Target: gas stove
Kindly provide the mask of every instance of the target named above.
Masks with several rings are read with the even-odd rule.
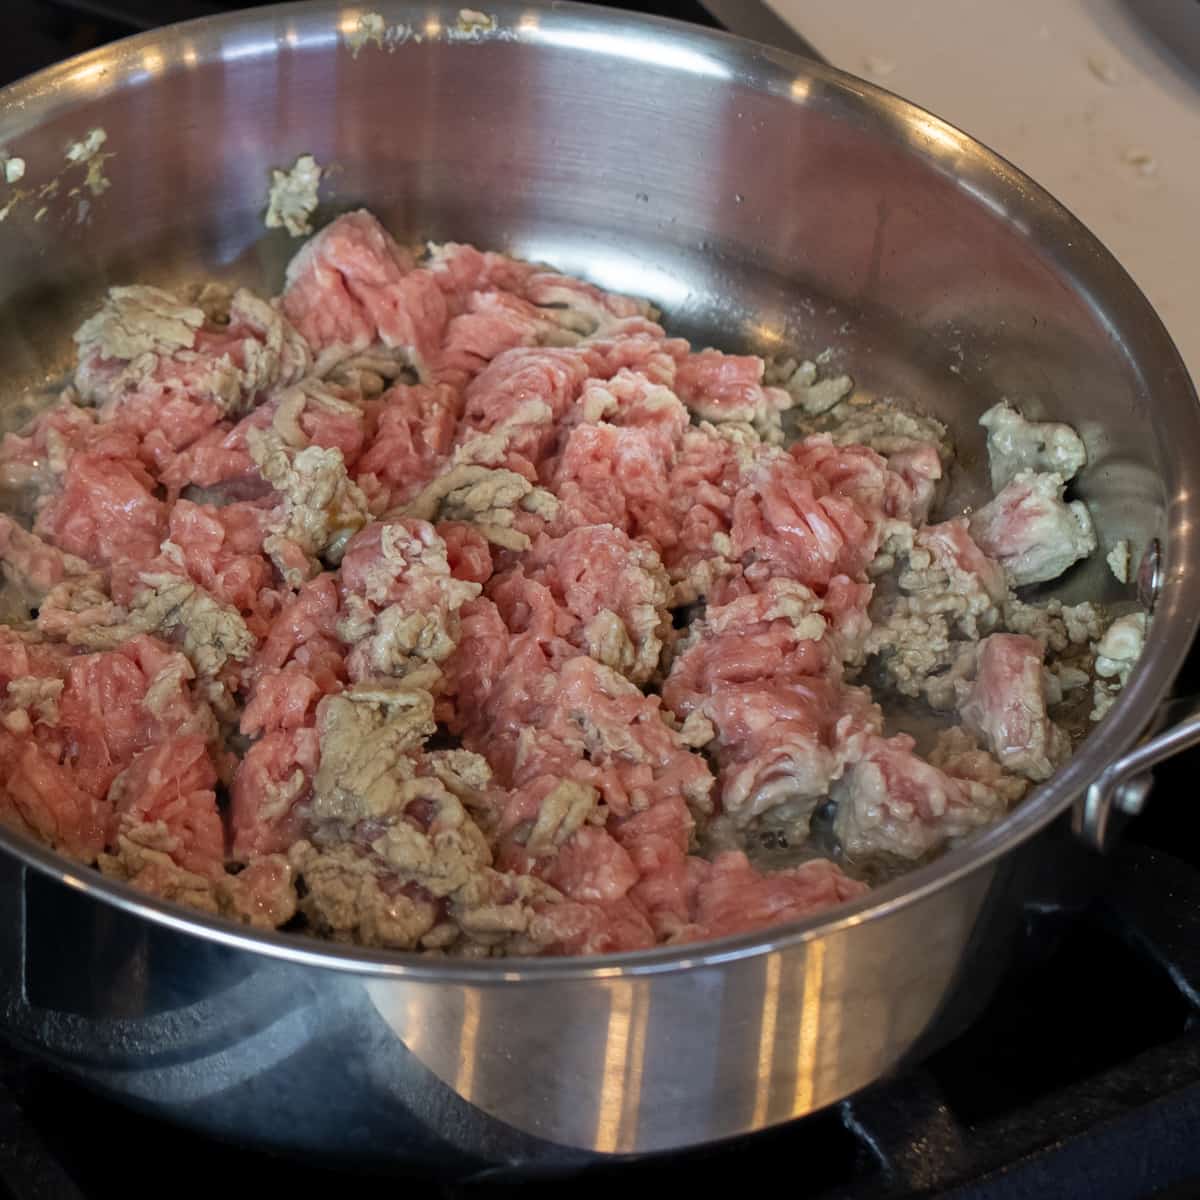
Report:
[[[153,1166],[170,1162],[174,1181],[182,1165],[195,1192],[280,1190],[301,1195],[351,1186],[369,1196],[402,1187],[419,1195],[464,1196],[571,1189],[574,1196],[609,1195],[614,1188],[739,1188],[769,1178],[816,1200],[943,1195],[968,1200],[1057,1196],[1109,1200],[1200,1195],[1200,938],[1200,854],[1188,838],[1190,823],[1178,804],[1198,761],[1194,754],[1161,771],[1154,803],[1126,829],[1113,858],[1111,888],[1082,919],[1049,912],[1030,918],[1035,960],[1004,986],[980,1021],[964,1036],[919,1067],[797,1124],[704,1151],[583,1170],[568,1179],[520,1180],[500,1170],[450,1182],[419,1177],[374,1177],[282,1160],[206,1140],[105,1101],[16,1056],[0,1059],[0,1200],[89,1200],[119,1191],[128,1200],[161,1196],[165,1183]],[[0,8],[0,84],[130,32],[231,7],[208,0],[6,0]],[[609,1],[623,6],[718,27],[729,3]],[[126,1171],[114,1182],[113,1146],[150,1154],[144,1171]],[[1180,690],[1196,693],[1200,663],[1190,664]]]

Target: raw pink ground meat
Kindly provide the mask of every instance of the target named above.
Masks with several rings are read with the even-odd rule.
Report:
[[[349,389],[328,388],[331,398],[343,400],[343,406],[336,407],[310,398],[300,412],[298,423],[309,444],[339,450],[348,469],[354,469],[362,452],[366,438],[366,409],[352,406],[358,397]],[[264,404],[258,411],[271,416],[276,405]]]
[[[489,594],[500,607],[510,632],[533,631],[542,639],[563,638],[579,649],[588,651],[591,622],[605,611],[618,617],[632,649],[658,647],[669,625],[658,560],[651,550],[635,544],[615,526],[604,524],[578,527],[558,539],[540,535],[523,558],[523,565],[496,577],[489,587]],[[633,663],[631,677],[644,678],[646,674]],[[656,663],[659,651],[654,648],[653,659]]]
[[[279,610],[281,600],[272,567],[262,552],[262,544],[272,513],[261,505],[241,502],[218,507],[196,504],[181,499],[171,508],[167,537],[179,550],[182,566],[189,577],[206,589],[215,599],[236,609],[247,618],[252,632],[264,636]]]
[[[429,267],[455,313],[463,311],[471,293],[496,289],[506,292],[520,294],[525,282],[538,269],[532,265],[494,252],[483,252],[472,246],[460,243],[445,243],[435,249]]]
[[[359,597],[376,610],[397,604],[409,613],[455,612],[462,603],[455,598],[465,593],[463,588],[454,586],[445,544],[434,527],[425,521],[406,518],[372,523],[350,540],[343,557],[339,577],[343,608],[351,596]]]
[[[585,340],[579,347],[587,362],[590,376],[605,381],[626,369],[640,374],[653,384],[673,387],[680,363],[686,359],[689,351],[688,343],[682,339],[666,338],[663,328],[643,317],[633,317],[609,323],[602,332]]]
[[[415,565],[425,549],[440,542],[433,527],[426,522],[413,520],[395,520],[387,522],[373,523],[351,540],[343,557],[339,578],[343,594],[359,594],[378,606],[401,602],[414,611],[423,604],[436,601],[441,597],[436,580]],[[384,549],[385,535],[394,547],[395,558],[389,558]]]
[[[69,452],[84,442],[94,432],[95,412],[64,399],[40,414],[19,433],[6,433],[0,443],[0,487],[18,489],[32,485],[43,487],[51,487]]]
[[[782,454],[769,457],[754,467],[747,482],[735,498],[732,537],[734,554],[749,559],[747,574],[764,581],[773,577],[792,578],[822,593],[835,575],[859,577],[874,557],[879,545],[881,512],[830,490],[822,478],[808,474],[794,458]]]
[[[753,930],[855,898],[865,889],[826,859],[764,873],[738,851],[700,858],[715,819],[742,832],[770,809],[834,800],[846,849],[916,857],[1002,812],[996,761],[972,745],[943,771],[915,754],[911,738],[882,736],[882,715],[865,689],[848,685],[871,631],[872,566],[885,529],[924,523],[943,471],[937,446],[917,442],[891,455],[813,435],[782,451],[767,440],[793,397],[764,383],[764,362],[669,339],[645,304],[533,265],[450,242],[417,259],[364,211],[338,217],[294,256],[279,306],[294,328],[270,380],[249,368],[245,339],[265,341],[260,302],[236,299],[228,327],[205,320],[187,351],[158,350],[146,372],[88,350],[75,378],[101,414],[64,402],[0,445],[0,485],[35,491],[35,534],[0,517],[0,561],[38,615],[27,635],[0,627],[0,819],[88,862],[132,844],[169,854],[138,874],[135,885],[171,894],[173,869],[231,888],[264,920],[283,921],[313,893],[312,862],[340,849],[360,876],[337,892],[347,904],[390,904],[438,922],[434,945],[451,953],[611,953]],[[408,755],[414,776],[394,810],[334,823],[314,798],[328,713],[394,688],[428,688],[438,724],[464,747]],[[254,646],[212,678],[157,638],[138,634],[112,650],[86,653],[67,641],[77,629],[136,618],[147,571],[186,575],[212,602],[241,614]],[[989,638],[960,696],[966,721],[996,754],[1054,749],[1036,642]],[[514,505],[505,549],[491,515],[429,523],[397,515],[427,484],[456,465],[511,469],[545,490]],[[947,574],[1001,606],[1007,581],[959,520],[917,530],[913,540]],[[474,891],[438,892],[379,847],[418,833],[447,879],[468,862]],[[280,575],[292,520],[309,522],[326,558]],[[297,476],[274,492],[250,455],[281,439]],[[241,396],[216,395],[214,367],[224,356],[246,371]],[[333,522],[348,539],[320,542]]]
[[[484,713],[490,696],[506,666],[511,662],[508,632],[496,606],[490,599],[481,597],[464,604],[459,613],[460,635],[457,649],[443,665],[446,699],[439,712],[439,718],[456,734],[477,724],[478,716]]]
[[[690,418],[685,407],[668,387],[652,382],[645,374],[623,367],[606,381],[591,380],[585,385],[576,411],[582,420],[603,418],[609,424],[644,428],[658,435],[664,456],[672,456],[689,424]],[[566,423],[570,424],[576,413],[568,413]]]
[[[576,351],[563,349],[519,348],[502,352],[466,388],[463,422],[458,441],[468,446],[481,435],[503,429],[507,443],[498,461],[488,461],[488,465],[505,466],[535,481],[539,464],[554,447],[557,435],[555,426],[578,396],[587,375],[587,365]]]
[[[344,650],[337,636],[336,627],[340,601],[336,581],[332,575],[323,574],[305,583],[281,610],[251,665],[251,672],[282,667],[290,661],[294,661],[318,678],[337,679],[343,677],[342,661]]]
[[[685,432],[666,485],[674,531],[672,539],[663,539],[661,549],[664,561],[674,580],[686,580],[701,564],[719,562],[718,576],[734,568],[735,563],[727,562],[717,542],[718,537],[728,538],[732,525],[734,499],[741,484],[742,470],[734,443],[702,429],[692,428]],[[691,588],[701,596],[708,594],[708,582],[701,582]],[[688,600],[698,598],[689,594]]]
[[[381,335],[378,317],[386,314],[387,299],[401,297],[405,278],[413,269],[412,257],[402,250],[371,215],[361,211],[341,216],[308,242],[289,264],[282,302],[284,313],[316,352],[335,350],[344,356],[369,348]]]
[[[73,759],[83,772],[115,773],[139,751],[150,743],[153,720],[141,707],[149,681],[134,657],[123,652],[105,652],[76,658],[66,665],[64,689],[59,703],[60,725],[67,730]]]
[[[136,562],[152,558],[157,552],[167,526],[167,507],[155,494],[156,481],[137,458],[136,440],[119,436],[71,455],[60,489],[39,512],[35,528],[40,535],[63,550],[98,565],[107,566],[119,560]]]
[[[536,271],[523,282],[524,296],[535,304],[545,306],[562,306],[585,315],[598,326],[614,319],[637,317],[645,315],[646,305],[634,299],[603,291],[579,279],[547,271]]]
[[[559,683],[552,654],[557,647],[559,663],[573,652],[566,642],[548,646],[532,632],[518,635],[508,641],[506,658],[500,660],[500,650],[492,648],[490,655],[473,664],[469,660],[460,667],[457,660],[472,649],[469,628],[456,654],[447,661],[446,671],[458,698],[455,718],[450,724],[451,729],[462,734],[465,745],[485,755],[499,784],[511,786],[520,760],[522,735],[542,725],[548,706]],[[488,633],[492,633],[493,612],[500,621],[494,605],[471,614]],[[478,706],[466,707],[462,698],[470,696]]]
[[[609,608],[624,614],[646,599],[640,594],[625,595],[624,590],[630,583],[625,577],[635,549],[631,539],[611,525],[593,525],[575,529],[561,537],[539,536],[527,553],[524,562],[532,578],[545,583],[559,601],[580,621],[586,623],[602,609]]]
[[[689,753],[662,718],[657,697],[648,697],[619,676],[585,657],[569,658],[557,674],[528,634],[512,639],[509,661],[525,668],[518,677],[512,670],[503,673],[489,692],[485,708],[490,720],[470,741],[486,751],[500,782],[523,788],[545,777],[568,778],[597,788],[609,814],[618,820],[683,798],[700,810],[707,807],[712,778],[703,760]]]
[[[525,839],[511,836],[534,824],[543,802],[561,780],[551,773],[539,774],[521,787],[499,791],[494,797],[494,816],[498,840],[498,858],[503,861],[522,864],[524,870],[532,869],[536,856],[525,849]],[[558,753],[561,767],[566,771],[573,765],[573,757],[569,748],[549,740],[548,744]]]
[[[1007,589],[1003,568],[983,551],[971,535],[966,518],[960,517],[923,528],[918,535],[919,544],[929,549],[937,559],[975,579],[978,585],[991,600],[998,603],[1004,599]]]
[[[881,511],[888,517],[910,519],[922,500],[908,480],[892,469],[891,462],[867,447],[854,445],[836,446],[828,435],[817,435],[792,445],[788,451],[806,474],[820,478],[832,494],[853,499],[865,509]],[[940,477],[940,460],[934,451],[938,474],[934,478]]]
[[[667,798],[627,817],[610,819],[607,830],[584,824],[552,856],[538,860],[530,856],[519,843],[506,840],[508,833],[521,823],[534,821],[543,798],[558,784],[559,777],[546,774],[512,793],[503,817],[497,866],[538,874],[573,900],[603,903],[630,897],[645,915],[660,938],[669,936],[687,922],[686,883],[686,858],[694,820],[680,796]],[[583,782],[586,775],[595,785],[603,784],[603,772],[590,771],[580,763],[572,764],[569,747],[554,746],[555,768]],[[542,758],[542,767],[552,765],[549,757]]]
[[[799,917],[862,895],[868,890],[865,885],[848,878],[831,863],[820,859],[765,876],[756,871],[741,852],[728,852],[720,855],[711,863],[695,858],[688,861],[692,924],[676,938],[681,941],[693,941],[753,930]]]
[[[472,524],[456,521],[441,521],[436,526],[436,531],[445,543],[447,556],[451,573],[456,579],[483,584],[487,583],[493,573],[494,565],[489,542]]]
[[[568,434],[561,454],[548,470],[549,486],[560,497],[559,512],[553,527],[562,532],[584,525],[611,524],[633,536],[643,537],[659,550],[674,543],[674,527],[669,515],[668,477],[671,454],[654,430],[636,426],[624,427],[603,423],[577,425]]]
[[[288,268],[288,285],[283,296],[284,311],[316,351],[360,351],[378,341],[386,347],[408,350],[420,366],[433,367],[448,318],[447,303],[432,271],[408,268],[407,256],[368,214],[359,212],[338,219],[310,241]]]
[[[888,468],[904,481],[911,498],[905,516],[916,524],[925,522],[928,518],[937,494],[937,486],[943,475],[941,455],[936,446],[918,443],[913,446],[890,454],[888,458]]]
[[[238,768],[231,789],[232,802],[230,816],[233,856],[239,859],[286,850],[302,833],[304,822],[303,806],[311,798],[311,786],[319,761],[319,742],[315,727],[269,731],[249,748]]]
[[[241,733],[255,735],[275,731],[315,728],[316,706],[324,696],[340,690],[347,678],[344,647],[336,634],[340,600],[332,576],[322,575],[306,583],[284,606],[247,670],[247,701],[240,718]],[[243,812],[251,801],[244,795]]]
[[[613,836],[627,851],[639,878],[630,890],[630,895],[644,911],[660,939],[673,937],[688,922],[687,873],[688,853],[694,827],[694,820],[681,796],[668,796],[646,810],[613,821]]]
[[[861,659],[862,644],[872,625],[868,610],[874,591],[874,584],[842,575],[834,575],[828,582],[819,601],[819,610],[827,629],[833,636],[821,644],[820,660],[831,665],[840,659],[847,663]],[[756,570],[753,563],[747,571],[740,563],[730,564],[714,556],[710,561],[720,561],[724,570],[708,589],[706,595],[707,603],[716,608],[732,605],[736,601],[753,597],[770,597],[775,586],[790,583],[786,578],[774,576],[767,570]]]
[[[337,686],[323,688],[321,682],[298,663],[290,663],[285,667],[262,673],[252,685],[239,725],[242,734],[253,735],[276,729],[293,729],[314,725],[316,707],[322,697]]]
[[[356,477],[369,495],[384,497],[379,510],[405,503],[438,473],[452,448],[461,404],[459,392],[445,384],[434,386],[400,384],[390,389],[380,398],[377,423],[374,435],[355,467]]]
[[[35,708],[7,713],[0,726],[0,819],[32,834],[70,855],[91,860],[104,848],[108,809],[104,796],[108,779],[102,772],[78,770],[72,755],[72,730],[46,723]],[[0,626],[0,695],[8,694],[13,681],[25,679],[59,681],[66,675],[67,661],[61,650],[20,639],[10,629]]]
[[[0,728],[0,767],[3,771],[3,780],[0,784],[0,823],[8,823],[43,840],[58,850],[85,861],[93,861],[104,847],[109,808],[100,793],[85,785],[71,764],[60,762],[55,755],[30,738],[17,738]]]
[[[732,686],[760,681],[784,680],[821,675],[830,665],[831,647],[825,638],[806,636],[788,617],[777,614],[788,593],[772,580],[763,592],[738,598],[723,605],[709,605],[699,637],[676,657],[662,689],[663,701],[678,714],[685,717],[709,696]]]
[[[60,551],[22,528],[9,517],[0,513],[0,561],[3,565],[4,575],[20,585],[20,589],[26,598],[38,598],[78,570],[78,566]]]
[[[965,727],[973,732],[1002,765],[1034,780],[1048,778],[1068,749],[1065,739],[1048,716],[1046,686],[1043,675],[1043,646],[1032,637],[999,633],[987,637],[980,643],[974,680],[960,698],[959,709]]]
[[[148,380],[138,391],[124,394],[101,409],[101,419],[110,420],[144,438],[152,434],[164,452],[178,451],[192,444],[221,419],[221,409],[212,401],[195,398],[188,385],[195,386],[185,373],[171,371],[171,377]],[[205,366],[199,369],[205,373],[210,369]]]
[[[698,353],[691,353],[679,364],[674,387],[680,398],[692,411],[709,420],[748,420],[790,407],[790,398],[781,389],[762,386],[765,365],[762,359],[754,356],[732,356],[710,348]]]
[[[100,777],[106,789],[114,774],[126,766],[135,754],[173,734],[197,728],[203,709],[191,694],[182,675],[167,693],[156,698],[157,712],[152,712],[143,704],[149,687],[161,670],[179,664],[181,657],[156,639],[143,635],[132,638],[117,651],[71,656],[65,663],[65,685],[59,701],[59,733],[82,777]]]
[[[216,802],[215,787],[218,777],[204,739],[196,736],[173,737],[138,754],[118,779],[113,790],[120,795],[110,823],[110,839],[136,825],[163,822],[170,840],[169,856],[183,870],[207,876],[218,876],[224,873],[225,851],[225,831]]]
[[[1055,579],[1070,566],[1096,549],[1096,537],[1088,510],[1081,502],[1066,503],[1063,498],[1065,482],[1060,475],[1021,471],[989,502],[970,517],[971,534],[983,552],[1002,563],[1014,587]]]
[[[706,809],[713,779],[703,759],[689,752],[663,718],[660,698],[645,695],[635,686],[588,657],[574,657],[562,667],[548,710],[545,731],[565,743],[576,744],[592,764],[604,772],[601,788],[610,811],[620,818],[674,797],[683,797],[698,809]]]
[[[822,677],[796,678],[781,683],[755,682],[725,688],[709,697],[699,709],[717,732],[713,747],[720,765],[720,798],[724,809],[741,825],[785,799],[811,803],[826,795],[841,769],[846,745],[865,728],[878,728],[879,716],[851,689],[842,689]]]
[[[842,691],[837,683],[819,676],[807,677],[797,676],[775,682],[768,679],[724,686],[704,700],[702,711],[713,722],[719,743],[740,755],[751,749],[755,741],[764,739],[769,743],[785,741],[772,735],[772,728],[789,723],[802,725],[814,740],[828,740],[841,711]]]
[[[544,906],[537,918],[537,936],[545,945],[544,953],[555,955],[589,955],[612,954],[648,948],[655,944],[655,935],[645,915],[637,905],[627,898],[604,904],[587,904],[569,901]]]
[[[557,851],[543,877],[570,898],[585,901],[605,901],[621,899],[638,880],[639,874],[626,851],[604,830],[584,825]]]
[[[225,421],[214,426],[184,450],[163,458],[159,464],[160,478],[175,495],[189,485],[208,488],[221,484],[236,482],[248,487],[258,486],[266,490],[247,449],[245,436],[248,429],[265,426],[261,416],[257,411],[238,423]]]
[[[117,652],[66,656],[35,645],[25,646],[0,638],[0,683],[28,677],[63,680],[53,724],[37,723],[17,736],[0,730],[0,756],[5,768],[3,807],[52,844],[76,856],[92,860],[104,848],[111,805],[106,795],[113,780],[146,750],[178,734],[205,728],[202,704],[191,695],[182,675],[166,687],[160,686],[153,713],[145,705],[147,691],[162,670],[180,662],[179,657],[150,637],[134,638]]]
[[[506,349],[536,346],[556,326],[543,311],[519,297],[503,292],[471,292],[466,299],[466,310],[451,319],[433,373],[438,380],[461,389],[489,363]]]
[[[264,331],[234,320],[227,328],[209,327],[196,331],[194,348],[172,354],[160,353],[149,375],[139,374],[132,382],[116,374],[128,365],[124,361],[99,359],[99,350],[85,351],[76,377],[82,387],[89,388],[95,401],[102,402],[99,419],[134,434],[141,443],[141,455],[146,462],[164,473],[197,443],[204,443],[203,456],[229,427],[222,419],[229,396],[219,404],[214,396],[215,370],[245,365],[245,341],[264,342]],[[241,397],[234,397],[232,407],[240,409],[257,397],[241,393]],[[279,363],[279,371],[285,372],[299,365]]]
[[[734,442],[715,433],[711,428],[691,428],[685,431],[671,475],[671,495],[679,498],[680,517],[694,505],[701,505],[727,518],[725,529],[732,516],[732,501],[741,486],[743,473]]]
[[[280,397],[262,403],[238,422],[221,421],[183,450],[162,455],[156,465],[162,481],[173,494],[190,485],[208,489],[221,486],[226,500],[253,499],[271,492],[256,469],[248,449],[247,436],[251,431],[269,429],[280,405]],[[357,464],[367,436],[366,410],[346,412],[310,399],[300,411],[296,422],[310,445],[339,449],[347,466],[353,467]],[[337,398],[349,400],[354,395],[346,389],[329,389],[330,394]]]
[[[348,543],[339,572],[343,615],[339,635],[356,641],[346,658],[347,673],[356,682],[383,675],[403,674],[417,665],[416,660],[436,666],[452,653],[458,634],[458,613],[463,604],[479,595],[479,585],[453,576],[445,545],[433,526],[423,520],[405,519],[371,523]],[[422,620],[425,632],[412,649],[399,658],[389,630],[390,622],[410,618]]]

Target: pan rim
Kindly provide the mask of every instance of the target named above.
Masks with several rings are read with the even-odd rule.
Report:
[[[1064,813],[1100,771],[1135,743],[1166,696],[1200,622],[1200,606],[1188,605],[1187,583],[1200,546],[1200,463],[1190,463],[1180,447],[1162,443],[1163,457],[1177,466],[1166,515],[1166,575],[1147,649],[1120,697],[1065,767],[1002,821],[947,853],[856,900],[794,922],[693,945],[669,945],[617,955],[460,961],[332,943],[276,931],[255,930],[151,896],[68,860],[17,831],[0,828],[0,848],[34,870],[99,900],[179,932],[274,959],[378,978],[474,985],[533,984],[671,974],[766,955],[884,919],[993,864]],[[729,35],[675,21],[574,3],[530,4],[504,0],[489,7],[501,35],[534,46],[565,34],[615,58],[639,40],[689,51],[664,67],[687,72],[719,66],[727,78],[786,99],[793,82],[804,79],[851,98],[866,115],[904,130],[913,153],[934,171],[960,170],[963,153],[986,184],[984,196],[964,197],[964,203],[988,201],[1057,254],[1066,277],[1077,286],[1082,273],[1109,302],[1099,316],[1119,307],[1122,329],[1136,332],[1131,366],[1157,365],[1146,392],[1183,420],[1190,414],[1200,435],[1200,406],[1184,365],[1154,310],[1122,267],[1078,220],[1024,173],[940,117],[836,68]],[[327,0],[305,1],[209,17],[133,36],[45,69],[0,91],[0,145],[56,113],[128,84],[145,51],[189,43],[192,68],[217,58],[230,41],[243,39],[264,56],[338,40],[339,21],[363,10]],[[372,7],[390,20],[443,15],[451,26],[459,5],[381,0]],[[286,20],[298,33],[285,45],[274,36]],[[164,70],[187,69],[172,54]],[[533,11],[538,21],[521,23]]]

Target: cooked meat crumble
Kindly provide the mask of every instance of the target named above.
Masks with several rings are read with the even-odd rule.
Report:
[[[404,249],[365,211],[342,216],[301,247],[275,300],[205,285],[184,297],[146,286],[116,287],[79,331],[76,377],[58,404],[0,445],[0,481],[34,497],[31,528],[0,515],[5,624],[0,627],[0,820],[147,892],[244,922],[400,950],[469,956],[604,953],[710,938],[792,919],[862,895],[882,864],[920,860],[997,819],[1071,753],[1061,714],[1082,696],[1099,719],[1126,680],[1146,638],[1146,615],[1032,600],[1014,590],[1053,579],[1097,548],[1088,508],[1065,493],[1087,456],[1075,431],[999,404],[984,416],[995,499],[972,514],[930,521],[953,457],[947,430],[933,418],[855,393],[849,376],[823,377],[815,363],[729,355],[667,336],[650,306],[527,263],[457,244]],[[933,745],[894,729],[898,704],[941,723]]]

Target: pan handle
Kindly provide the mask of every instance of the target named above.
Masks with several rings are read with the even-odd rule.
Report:
[[[1149,737],[1107,767],[1088,788],[1072,810],[1072,827],[1075,833],[1094,849],[1102,851],[1106,845],[1113,810],[1133,816],[1142,810],[1153,785],[1152,768],[1173,756],[1200,743],[1200,694],[1171,700],[1160,710]]]

